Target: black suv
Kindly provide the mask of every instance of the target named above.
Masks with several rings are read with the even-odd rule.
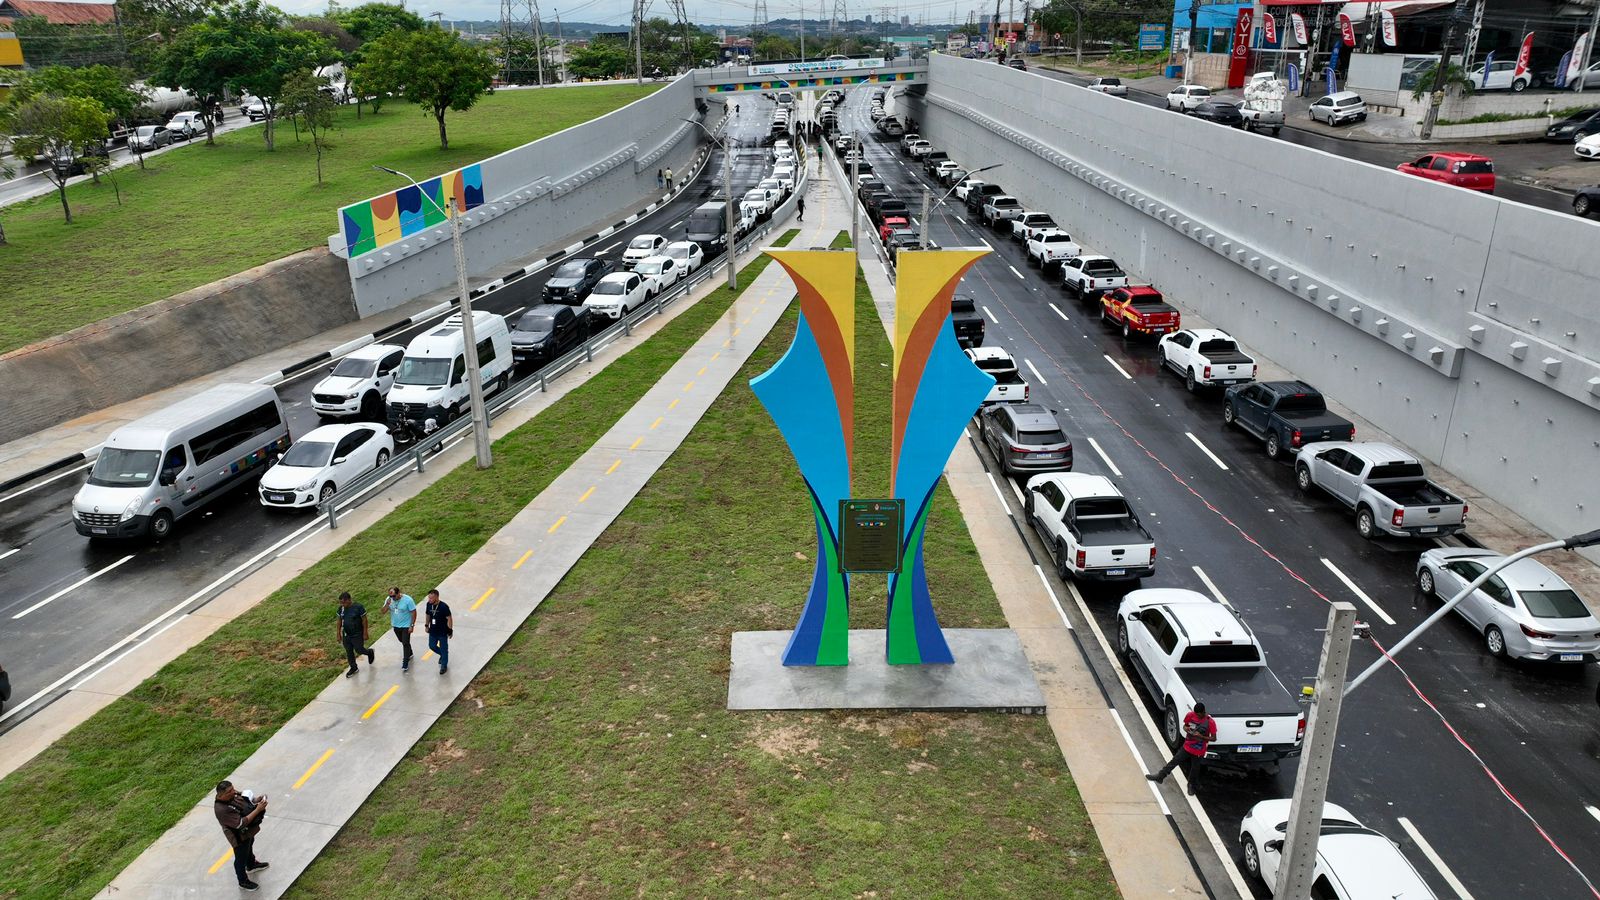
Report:
[[[580,305],[598,281],[613,270],[613,263],[597,258],[573,258],[562,263],[546,282],[542,291],[542,298],[545,302],[572,305]]]
[[[582,342],[592,331],[591,311],[588,307],[557,304],[542,304],[530,308],[518,318],[509,335],[514,359],[517,365],[543,365],[559,357]]]
[[[973,296],[965,294],[958,294],[953,297],[951,303],[952,324],[958,343],[963,349],[982,345],[986,326],[984,318],[977,309]]]
[[[1033,403],[1001,403],[988,406],[979,413],[983,439],[1006,475],[1030,475],[1046,472],[1072,471],[1073,465],[1072,444],[1061,428],[1053,413],[1041,405]]]
[[[977,216],[991,197],[1002,195],[1006,193],[1000,185],[991,183],[983,183],[968,191],[965,201],[967,207],[972,216]]]

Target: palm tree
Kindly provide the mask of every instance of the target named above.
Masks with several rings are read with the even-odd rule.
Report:
[[[1453,87],[1463,94],[1471,94],[1476,87],[1475,83],[1460,66],[1450,63],[1445,66],[1443,88],[1447,90]],[[1417,70],[1416,75],[1416,86],[1412,93],[1412,99],[1420,100],[1432,92],[1438,75],[1438,62],[1433,62]]]

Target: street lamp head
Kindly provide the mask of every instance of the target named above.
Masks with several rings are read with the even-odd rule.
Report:
[[[402,177],[408,177],[397,170],[383,165],[373,164],[373,168],[390,174]]]

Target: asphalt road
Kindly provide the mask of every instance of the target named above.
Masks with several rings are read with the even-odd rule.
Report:
[[[1221,425],[1220,394],[1189,395],[1175,375],[1159,372],[1150,340],[1127,340],[1101,325],[1095,312],[1029,266],[1024,251],[1007,237],[969,222],[961,204],[937,212],[930,236],[938,246],[993,246],[961,284],[989,319],[987,345],[1003,346],[1016,357],[1036,401],[1056,410],[1075,447],[1076,470],[1113,477],[1155,536],[1160,556],[1156,575],[1142,586],[1215,590],[1235,606],[1263,641],[1270,664],[1293,692],[1316,672],[1329,600],[1351,601],[1382,644],[1391,645],[1435,608],[1414,593],[1412,572],[1418,551],[1435,545],[1359,539],[1350,516],[1330,500],[1298,495],[1290,466],[1266,460],[1258,441]],[[1581,870],[1600,876],[1600,720],[1594,707],[1596,666],[1551,669],[1490,659],[1475,631],[1452,615],[1400,658],[1418,693],[1393,669],[1375,677],[1345,703],[1330,798],[1396,841],[1441,896],[1454,896],[1446,870],[1478,898],[1590,897],[1590,890],[1421,700],[1426,697]],[[1198,799],[1230,854],[1237,858],[1238,823],[1253,803],[1290,794],[1295,770],[1292,762],[1272,776],[1212,777],[1199,786]],[[1136,702],[1126,700],[1138,676],[1095,646],[1094,630],[1068,598],[1076,589],[1049,577],[1061,597],[1152,770],[1163,759],[1138,713],[1155,723],[1161,713],[1138,687]],[[928,179],[890,143],[868,143],[867,160],[914,210]],[[1116,606],[1127,588],[1088,587],[1077,594],[1103,639],[1114,639]],[[1388,626],[1339,579],[1335,567],[1396,621]],[[1062,222],[1092,252],[1095,222]],[[1377,658],[1372,646],[1356,646],[1352,673]],[[1026,524],[1029,547],[1048,571],[1050,558]],[[1401,820],[1425,839],[1441,862],[1433,864]],[[875,134],[854,100],[858,133]],[[1168,803],[1180,806],[1180,791],[1167,787]],[[1015,490],[1009,498],[1015,516],[1023,509]]]
[[[201,603],[196,595],[218,578],[275,544],[308,521],[310,514],[265,509],[251,488],[214,503],[196,517],[181,521],[170,539],[162,543],[94,544],[77,534],[70,520],[70,501],[85,477],[80,472],[0,499],[0,576],[11,586],[0,603],[0,657],[12,680],[13,696],[0,730],[14,726],[18,704],[55,684],[50,697],[116,661],[126,636],[177,606]],[[659,233],[680,240],[687,215],[721,186],[722,157],[715,150],[697,187],[646,218],[597,242],[577,255],[597,255],[619,260],[629,240],[639,234]],[[743,98],[743,114],[729,126],[743,145],[735,154],[734,177],[736,191],[749,187],[770,171],[769,150],[759,145],[770,121],[770,104]],[[310,406],[310,390],[333,366],[320,367],[277,386],[294,437],[300,436],[321,424]],[[553,267],[510,284],[475,301],[475,309],[510,315],[536,303],[538,294]],[[386,340],[403,346],[433,322],[415,326]]]
[[[1568,145],[1535,143],[1509,144],[1487,143],[1460,143],[1450,145],[1447,149],[1486,156],[1495,160],[1497,173],[1496,196],[1538,207],[1571,214],[1571,192],[1538,187],[1515,180],[1519,176],[1536,177],[1539,170],[1557,161],[1570,162],[1571,149]],[[1262,140],[1283,140],[1343,157],[1389,168],[1442,148],[1431,144],[1381,143],[1361,141],[1286,126],[1276,138],[1258,133]],[[1089,79],[1039,67],[1030,70],[1033,74],[1079,85],[1085,84]],[[1165,97],[1134,90],[1128,94],[1129,101],[1159,108],[1165,108]]]

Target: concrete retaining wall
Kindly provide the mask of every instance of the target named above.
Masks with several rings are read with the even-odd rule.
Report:
[[[683,77],[656,93],[603,116],[480,162],[485,203],[464,215],[468,273],[486,272],[506,261],[570,235],[575,229],[591,225],[597,230],[638,209],[657,190],[656,170],[670,167],[677,174],[686,173],[702,140],[701,130],[680,120],[697,118],[693,77]],[[426,292],[455,283],[455,272],[448,225],[437,225],[350,259],[347,271],[358,311],[363,317],[398,306]],[[343,231],[330,237],[330,249],[343,253]],[[721,104],[711,107],[720,116]]]
[[[1540,526],[1560,535],[1593,528],[1600,519],[1600,479],[1580,477],[1600,461],[1600,317],[1585,270],[1600,254],[1600,224],[1415,179],[1393,171],[1176,115],[997,66],[935,55],[926,97],[905,97],[924,134],[957,159],[1004,162],[1002,183],[1030,207],[1044,209],[1137,275],[1287,365],[1348,406]]]
[[[0,356],[0,383],[18,388],[0,392],[0,444],[53,425],[157,391],[353,321],[356,317],[344,261],[320,248],[299,253]]]

